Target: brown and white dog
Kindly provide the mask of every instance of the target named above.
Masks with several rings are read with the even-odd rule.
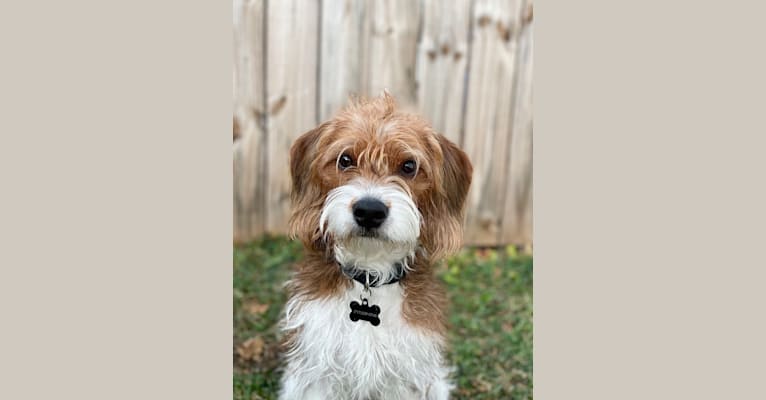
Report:
[[[385,93],[378,98],[354,101],[331,120],[304,134],[293,145],[290,152],[293,211],[290,222],[291,234],[302,241],[308,252],[287,284],[289,295],[282,326],[287,336],[287,365],[282,381],[280,399],[325,399],[447,399],[452,386],[448,379],[450,369],[445,363],[443,352],[446,344],[445,293],[434,275],[435,262],[461,246],[465,199],[471,182],[472,166],[464,152],[441,135],[434,132],[424,120],[398,110],[391,95]]]

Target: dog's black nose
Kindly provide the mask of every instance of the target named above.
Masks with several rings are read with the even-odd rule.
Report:
[[[369,229],[378,227],[383,223],[387,216],[388,212],[388,208],[382,201],[372,198],[367,197],[361,199],[354,204],[352,208],[354,218],[358,225]]]

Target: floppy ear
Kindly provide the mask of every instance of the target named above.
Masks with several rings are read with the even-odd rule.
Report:
[[[321,211],[322,201],[320,188],[313,181],[313,174],[312,163],[316,156],[316,151],[317,142],[329,124],[325,123],[300,136],[291,147],[289,156],[292,185],[291,198],[293,210],[289,222],[289,229],[291,238],[299,238],[308,248],[315,248],[321,245],[321,236],[319,232],[319,218]]]
[[[315,146],[325,126],[324,124],[301,135],[292,145],[290,149],[289,159],[290,163],[290,171],[292,182],[292,191],[291,195],[294,201],[298,197],[302,196],[310,180],[310,165],[315,153]]]
[[[459,148],[442,135],[437,135],[444,157],[443,180],[443,187],[446,197],[447,207],[450,213],[459,218],[462,225],[462,219],[464,212],[465,201],[470,187],[472,176],[472,165],[466,154]]]
[[[428,222],[424,228],[429,231],[423,239],[424,244],[433,259],[437,259],[447,254],[458,250],[462,244],[463,226],[466,198],[470,187],[472,175],[472,165],[466,154],[460,148],[438,133],[436,137],[443,155],[443,161],[441,167],[441,185],[437,188],[432,206],[427,210],[422,210],[427,214]]]

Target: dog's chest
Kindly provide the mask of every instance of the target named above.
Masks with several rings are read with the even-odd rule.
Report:
[[[350,303],[354,301],[361,303],[361,285],[355,282],[354,288],[335,298],[303,303],[292,312],[288,304],[287,325],[300,329],[293,357],[319,375],[333,378],[334,384],[342,385],[346,391],[355,385],[362,392],[367,386],[371,389],[381,386],[407,383],[418,386],[418,382],[427,380],[441,364],[441,340],[439,336],[408,324],[402,316],[403,293],[400,285],[387,285],[372,289],[372,296],[366,296],[369,304],[380,306],[379,325],[375,326],[364,320],[352,321],[350,317],[351,310]]]

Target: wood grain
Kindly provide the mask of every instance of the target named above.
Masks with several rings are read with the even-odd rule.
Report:
[[[465,76],[468,58],[469,21],[470,0],[441,1],[437,0],[424,0],[422,38],[418,47],[417,73],[419,111],[429,120],[436,131],[443,134],[453,142],[460,143],[463,123],[463,104],[465,100]]]
[[[524,6],[521,31],[519,35],[519,45],[517,51],[517,82],[514,95],[516,100],[513,115],[513,126],[511,138],[508,168],[505,174],[509,179],[509,186],[505,193],[505,197],[502,221],[501,237],[497,241],[501,243],[528,244],[532,243],[533,225],[533,175],[532,164],[533,100],[532,96],[533,64],[532,1],[525,1]]]
[[[513,95],[516,69],[516,50],[520,20],[521,0],[477,0],[474,5],[472,20],[472,47],[469,68],[465,122],[462,146],[472,160],[474,167],[473,181],[468,201],[466,236],[473,245],[492,245],[497,243],[500,234],[505,192],[508,188],[508,180],[505,171],[506,161],[510,155],[509,144],[512,128]]]
[[[401,106],[412,109],[417,105],[417,94],[415,76],[421,8],[419,1],[405,0],[375,1],[369,1],[365,20],[364,43],[363,48],[367,55],[362,58],[362,71],[361,92],[366,95],[377,95],[386,90],[393,95]]]
[[[345,0],[329,1],[321,1],[321,34],[319,74],[320,80],[319,107],[319,118],[323,121],[332,117],[347,102],[349,94],[359,94],[362,87],[362,61],[366,50],[364,44],[366,14],[368,10],[368,1]]]
[[[318,39],[319,7],[317,1],[293,0],[269,1],[268,13],[267,54],[268,81],[267,85],[268,101],[268,139],[267,148],[269,175],[268,173],[266,202],[267,214],[266,233],[284,233],[286,223],[290,214],[290,194],[291,186],[288,157],[290,146],[302,134],[317,125],[318,119],[316,113],[318,53]]]
[[[235,17],[239,17],[234,26],[235,44],[234,97],[235,115],[240,131],[240,138],[234,143],[233,154],[234,182],[234,242],[245,241],[262,234],[265,228],[266,181],[267,177],[265,168],[266,160],[264,143],[266,138],[265,87],[265,38],[263,31],[266,21],[263,1],[235,1]]]

